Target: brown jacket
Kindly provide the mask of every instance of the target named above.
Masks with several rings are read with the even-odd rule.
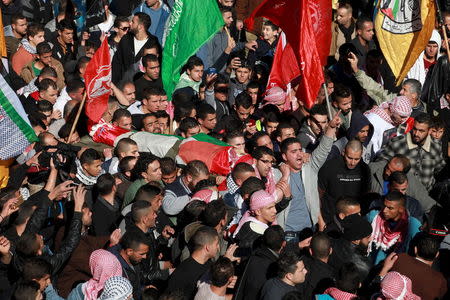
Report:
[[[244,21],[245,19],[249,17],[254,10],[262,1],[263,0],[237,0],[235,8],[237,16],[237,19]],[[255,19],[254,30],[250,32],[260,37],[262,30],[263,18],[260,17]]]
[[[447,291],[447,282],[442,273],[435,271],[428,265],[415,258],[405,253],[400,254],[391,271],[396,271],[406,276],[411,279],[413,293],[421,297],[422,300],[427,300],[442,299]]]
[[[89,280],[92,277],[89,265],[89,259],[92,252],[105,246],[109,238],[108,236],[102,237],[97,237],[89,235],[82,236],[78,245],[68,260],[58,277],[57,285],[58,292],[61,297],[66,298],[74,287],[79,283]],[[64,231],[64,226],[58,232],[55,239],[55,247],[58,249],[63,239]]]
[[[63,89],[65,85],[64,82],[65,81],[64,74],[64,69],[61,63],[56,59],[52,57],[51,60],[51,64],[55,70],[57,74],[57,86],[59,91]],[[32,65],[34,61],[30,61],[24,68],[23,66],[20,76],[27,84],[37,76],[34,73]]]
[[[339,53],[338,51],[340,46],[346,42],[344,34],[339,28],[338,24],[335,20],[332,24],[331,30],[332,34],[332,38],[331,43],[329,56],[334,56],[337,61],[339,58]],[[356,37],[356,25],[354,30],[351,36],[352,39]],[[355,20],[352,21],[355,22]]]

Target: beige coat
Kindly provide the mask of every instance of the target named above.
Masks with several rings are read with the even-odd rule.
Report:
[[[337,61],[339,58],[339,53],[338,51],[340,46],[345,43],[345,37],[343,33],[339,28],[338,24],[335,20],[332,24],[331,30],[332,34],[332,38],[331,43],[329,56],[334,56]],[[356,26],[355,29],[351,36],[352,39],[356,37]],[[355,22],[355,20],[352,21]]]
[[[62,65],[57,59],[53,58],[51,58],[51,64],[55,70],[57,74],[57,86],[59,91],[61,91],[64,87],[65,86],[64,69]],[[23,67],[20,76],[27,83],[28,83],[36,77],[33,71],[32,62],[33,64],[34,60]]]

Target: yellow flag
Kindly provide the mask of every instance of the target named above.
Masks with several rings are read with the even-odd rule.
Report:
[[[375,17],[375,30],[380,46],[385,58],[397,79],[397,84],[400,84],[406,75],[428,43],[435,25],[436,11],[435,4],[435,0],[379,0],[376,7],[378,11]]]
[[[5,37],[3,23],[2,19],[2,15],[1,8],[0,9],[0,56],[3,57],[7,57],[7,53]]]

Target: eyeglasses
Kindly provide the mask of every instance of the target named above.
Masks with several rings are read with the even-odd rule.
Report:
[[[118,28],[123,31],[127,31],[131,28],[129,27],[121,27],[123,28]]]

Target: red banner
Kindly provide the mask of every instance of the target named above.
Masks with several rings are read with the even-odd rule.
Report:
[[[86,101],[85,112],[89,119],[96,123],[98,123],[107,109],[109,96],[111,91],[111,62],[109,48],[107,38],[105,38],[100,47],[95,53],[93,57],[86,67],[85,75],[84,75],[86,87]]]
[[[331,1],[327,0],[300,0],[296,1],[288,0],[265,0],[260,4],[245,22],[247,28],[252,28],[254,24],[254,18],[259,17],[265,17],[281,28],[286,34],[287,42],[291,45],[298,62],[302,75],[301,83],[296,96],[308,107],[312,107],[321,85],[324,81],[324,77],[322,67],[326,62],[329,50],[331,39],[331,34],[330,30],[332,17]]]

